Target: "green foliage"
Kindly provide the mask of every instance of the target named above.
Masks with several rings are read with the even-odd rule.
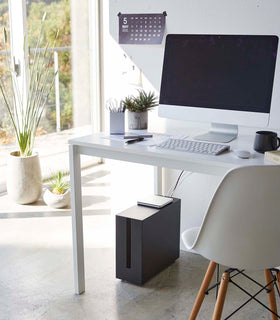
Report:
[[[158,105],[157,97],[156,97],[155,93],[151,92],[146,92],[143,90],[138,90],[139,94],[137,97],[129,96],[124,99],[123,102],[127,110],[128,110],[132,112],[142,112],[147,111],[153,108]]]
[[[9,33],[9,19],[8,0],[4,0],[0,5],[0,24],[4,29],[5,27],[6,32],[0,32],[0,50],[2,51],[10,49],[6,40],[5,39]],[[8,137],[12,132],[12,124],[7,113],[4,99],[0,93],[0,142],[5,141],[4,142],[8,141]],[[7,93],[10,94],[11,90],[11,86],[9,81],[7,81],[7,72],[5,56],[0,54],[0,72],[2,81],[5,83]]]
[[[61,129],[63,130],[70,129],[73,125],[73,109],[71,95],[71,90],[69,90],[69,87],[60,82],[60,100],[61,110],[60,114],[61,124]],[[49,97],[49,104],[47,109],[46,110],[46,117],[50,126],[55,128],[56,124],[56,116],[55,97],[55,93],[53,89]]]
[[[71,34],[70,11],[70,0],[33,0],[27,2],[27,32],[29,47],[36,48],[43,13],[47,12],[47,18],[44,24],[44,29],[42,32],[42,48],[48,43],[52,43],[55,38],[57,30],[59,30],[59,37],[56,41],[56,47],[71,47]],[[73,126],[72,111],[71,65],[71,51],[58,51],[59,68],[60,90],[61,120],[61,129],[68,129]],[[56,127],[55,102],[55,91],[53,87],[46,101],[46,107],[39,126],[44,129],[39,132],[54,132]],[[8,115],[5,105],[5,101],[0,94],[0,128],[2,127],[8,139],[2,139],[0,134],[0,143],[8,143],[14,141],[11,128],[12,124],[7,121]],[[3,80],[8,96],[12,95],[11,82],[7,78],[7,67],[5,63],[5,57],[0,54],[0,66],[1,80]],[[8,0],[0,2],[0,22],[2,26],[6,28],[9,37],[9,23]],[[4,37],[4,33],[0,31],[0,50],[9,50],[8,43],[5,44]],[[33,63],[34,54],[30,54],[30,62]],[[51,61],[49,66],[53,67],[53,61]]]
[[[42,12],[47,12],[48,19],[46,21],[43,36],[44,42],[52,42],[55,36],[56,30],[59,30],[59,37],[56,42],[56,46],[59,47],[71,46],[71,34],[70,11],[70,1],[68,0],[55,1],[51,0],[38,0],[30,2],[27,7],[28,13],[28,17],[27,21],[28,27],[28,38],[30,47],[34,47],[35,45],[38,33],[38,28]],[[71,75],[71,51],[58,51],[59,77],[60,83],[61,129],[70,129],[73,125],[72,112],[73,114],[72,98]],[[46,118],[44,121],[44,127],[48,132],[52,132],[56,127],[55,93],[54,88],[48,98],[46,112]]]
[[[4,1],[0,1],[3,3],[0,3],[0,16],[2,19],[3,15],[5,15],[8,11],[8,0]]]
[[[61,115],[61,126],[62,130],[68,129],[72,127],[73,123],[73,111],[72,104],[66,103],[63,108]]]
[[[139,90],[139,95],[135,99],[136,108],[139,110],[145,111],[153,108],[158,105],[157,98],[153,92],[148,92],[148,93],[143,90]]]
[[[28,31],[28,39],[30,47],[36,47],[36,40],[38,37],[38,29],[39,31],[41,17],[43,12],[47,13],[48,18],[45,24],[44,33],[42,34],[44,42],[51,42],[55,39],[57,30],[59,30],[60,35],[56,42],[56,46],[59,47],[71,46],[71,34],[70,11],[70,4],[69,0],[61,0],[63,1],[47,3],[49,2],[40,1],[36,2],[32,1],[28,8],[28,17],[27,21]],[[64,75],[65,74],[69,75],[71,73],[70,52],[65,51],[59,53],[59,64],[60,68],[59,72]],[[69,77],[67,82],[63,84],[69,84]]]
[[[23,96],[23,92],[16,73],[14,69],[11,66],[9,55],[6,55],[6,64],[12,89],[11,93],[8,92],[2,77],[0,79],[0,90],[4,99],[6,107],[14,129],[21,156],[28,156],[32,155],[33,148],[36,132],[40,122],[44,108],[54,83],[55,75],[50,70],[52,55],[47,50],[49,43],[45,45],[43,52],[39,49],[43,47],[42,40],[42,36],[44,29],[45,13],[41,21],[40,30],[33,59],[33,64],[29,68],[30,78],[26,101]],[[25,77],[25,68],[22,69],[23,75]],[[53,48],[55,45],[55,41],[54,39]]]
[[[0,23],[3,28],[3,30],[7,30],[6,31],[0,32],[0,51],[5,50],[7,41],[5,41],[5,38],[7,38],[7,33],[9,33],[9,22],[8,5],[8,1],[4,1],[6,2],[0,4]],[[0,55],[0,71],[3,72],[5,71],[5,57],[2,55]]]
[[[131,110],[135,109],[135,98],[132,96],[128,96],[122,101],[124,106],[127,110],[133,111]]]
[[[63,178],[63,172],[59,171],[57,173],[53,174],[50,180],[49,181],[50,187],[52,192],[56,194],[62,194],[70,188],[70,186],[69,182],[64,181]]]

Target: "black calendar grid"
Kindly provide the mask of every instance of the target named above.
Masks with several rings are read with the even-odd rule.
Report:
[[[166,14],[165,12],[161,14],[119,14],[119,44],[161,44],[164,35],[165,29]]]

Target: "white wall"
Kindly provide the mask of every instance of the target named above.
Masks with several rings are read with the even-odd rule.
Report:
[[[274,0],[195,0],[154,0],[150,1],[144,0],[139,1],[123,0],[110,0],[110,32],[113,38],[118,42],[118,12],[127,13],[154,13],[167,12],[166,27],[167,33],[190,33],[250,34],[267,34],[280,35],[280,21],[279,17],[280,7],[280,0]],[[197,174],[193,174],[186,178],[174,195],[182,198],[182,230],[188,227],[200,225],[202,218],[220,178]],[[128,54],[136,65],[141,68],[144,74],[158,92],[160,84],[164,47],[164,43],[160,45],[122,45],[122,49]],[[270,127],[275,128],[280,128],[280,54],[278,54],[272,103]],[[183,130],[187,123],[179,121],[156,119],[156,126],[166,127],[174,132]],[[166,191],[179,173],[173,170],[165,170],[164,180],[165,184]]]
[[[280,36],[280,21],[279,17],[280,7],[280,0],[210,0],[154,0],[150,1],[146,0],[137,1],[125,0],[110,0],[110,33],[117,42],[118,38],[118,12],[127,13],[159,13],[165,11],[167,12],[167,33],[208,33],[239,34],[271,34]],[[156,90],[159,90],[160,84],[164,44],[160,45],[149,46],[129,45],[122,45],[123,48],[137,65],[141,68],[148,79],[154,86]],[[277,66],[272,104],[272,118],[271,127],[276,128],[280,128],[280,67],[279,63],[280,59],[280,54],[278,54]]]
[[[89,47],[89,10],[88,1],[83,1],[71,0],[71,29],[72,34],[71,38],[72,70],[72,83],[73,91],[72,89],[73,109],[73,118],[74,126],[77,127],[91,124],[91,111],[90,90],[94,90],[90,86],[90,70],[89,66],[90,62]]]

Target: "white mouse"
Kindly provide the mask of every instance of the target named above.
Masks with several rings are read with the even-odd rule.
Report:
[[[245,150],[235,150],[235,152],[236,156],[243,159],[247,159],[250,158],[251,154],[249,151]]]

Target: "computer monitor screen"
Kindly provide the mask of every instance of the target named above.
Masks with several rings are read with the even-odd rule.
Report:
[[[160,96],[160,104],[172,106],[203,108],[219,110],[231,110],[258,113],[269,113],[270,109],[278,42],[278,36],[256,35],[168,35],[166,41]]]

